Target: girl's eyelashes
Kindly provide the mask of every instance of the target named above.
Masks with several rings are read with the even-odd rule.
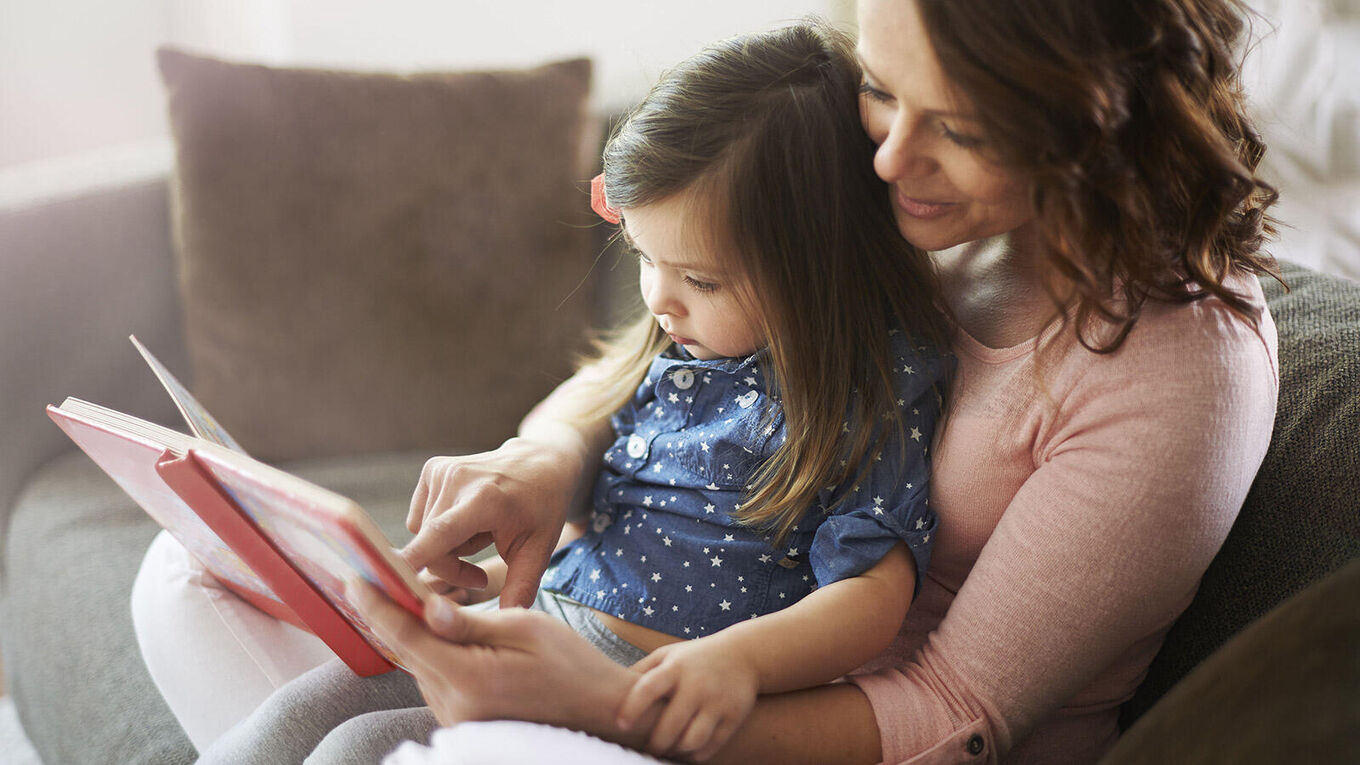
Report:
[[[682,279],[686,285],[699,292],[706,293],[710,293],[718,290],[721,285],[717,283],[705,281],[697,279],[690,275],[684,275]],[[634,252],[640,263],[645,266],[653,266],[652,261],[639,248],[633,248]]]
[[[684,278],[685,283],[699,292],[714,292],[720,287],[717,283],[705,282],[695,279],[687,274]]]

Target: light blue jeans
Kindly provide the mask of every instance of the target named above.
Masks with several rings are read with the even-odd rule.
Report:
[[[368,678],[358,677],[338,658],[304,674],[276,690],[259,708],[212,744],[200,757],[199,763],[282,765],[305,763],[312,765],[374,765],[406,740],[426,743],[439,724],[422,698],[414,678],[399,670]],[[644,657],[646,653],[619,638],[601,622],[591,609],[556,593],[540,590],[531,608],[557,616],[620,665],[629,666]],[[499,606],[495,600],[469,607],[488,611]]]

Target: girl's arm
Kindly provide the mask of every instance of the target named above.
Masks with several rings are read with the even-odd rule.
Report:
[[[402,553],[416,570],[424,569],[453,587],[485,587],[488,580],[480,568],[460,559],[493,544],[508,566],[500,599],[504,607],[531,604],[540,579],[568,518],[583,517],[593,475],[612,433],[607,417],[583,418],[582,414],[596,372],[589,366],[560,385],[526,416],[517,435],[492,452],[462,456],[435,457],[426,463],[412,498],[406,526],[416,535]]]
[[[707,759],[726,743],[753,708],[757,695],[799,690],[832,681],[863,665],[886,648],[898,631],[912,598],[916,563],[904,544],[899,543],[877,564],[864,573],[824,586],[786,609],[728,627],[714,635],[662,647],[632,667],[643,673],[619,709],[619,726],[626,730],[658,701],[666,701],[652,729],[647,748],[653,752]]]

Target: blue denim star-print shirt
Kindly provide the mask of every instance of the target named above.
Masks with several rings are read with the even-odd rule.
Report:
[[[781,548],[775,549],[768,533],[742,525],[732,517],[759,467],[785,440],[783,412],[762,377],[763,351],[743,359],[698,360],[675,346],[655,359],[633,399],[611,418],[617,439],[606,452],[595,487],[591,524],[587,534],[555,553],[543,586],[625,620],[682,638],[706,636],[741,620],[784,609],[818,587],[863,573],[881,560],[898,540],[905,541],[916,561],[918,587],[924,575],[937,520],[928,506],[928,447],[940,406],[936,384],[952,365],[952,359],[913,350],[900,333],[894,333],[895,382],[905,430],[903,443],[892,437],[847,500],[827,513],[840,487],[827,487]]]

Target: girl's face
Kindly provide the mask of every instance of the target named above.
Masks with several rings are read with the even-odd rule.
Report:
[[[940,66],[914,0],[860,0],[858,54],[865,73],[861,99],[861,119],[868,134],[879,146],[874,159],[875,172],[889,184],[898,227],[906,239],[922,249],[934,251],[1012,231],[1032,220],[1027,184],[986,159],[986,147],[976,122],[970,117],[970,105],[956,92]]]
[[[643,300],[664,331],[696,358],[707,360],[726,357],[745,357],[764,344],[764,334],[743,280],[737,278],[721,266],[722,259],[711,251],[713,246],[701,232],[702,222],[693,220],[696,207],[690,204],[689,192],[682,192],[659,202],[623,210],[623,232],[638,254],[640,265],[640,286]]]

